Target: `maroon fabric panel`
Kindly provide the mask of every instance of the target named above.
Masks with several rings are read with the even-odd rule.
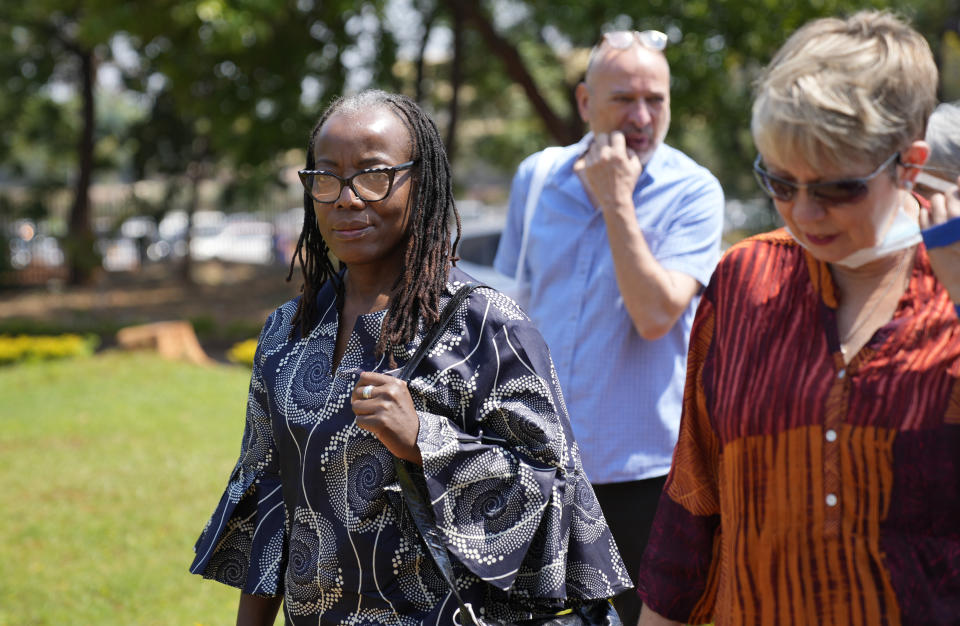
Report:
[[[642,560],[638,580],[637,592],[645,604],[661,615],[674,620],[686,622],[706,589],[713,552],[714,537],[719,527],[719,515],[695,516],[674,501],[664,492],[661,496],[649,541]]]
[[[770,434],[817,423],[822,419],[823,408],[835,379],[834,363],[826,338],[828,334],[823,325],[822,300],[810,283],[809,272],[802,250],[790,241],[756,241],[731,249],[718,267],[705,296],[715,305],[716,331],[710,357],[705,364],[704,388],[715,427],[723,444],[744,437]]]
[[[960,624],[960,425],[948,425],[921,431],[900,432],[894,444],[894,465],[896,469],[889,513],[886,520],[881,524],[881,546],[886,558],[886,565],[899,602],[904,624]]]

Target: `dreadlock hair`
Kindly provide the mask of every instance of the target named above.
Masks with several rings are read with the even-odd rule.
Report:
[[[412,159],[417,160],[413,180],[415,192],[411,197],[405,253],[399,277],[393,288],[376,351],[379,357],[390,347],[401,347],[414,339],[421,317],[427,327],[439,319],[439,298],[445,287],[450,264],[456,261],[455,251],[461,238],[461,223],[453,198],[450,166],[442,140],[434,123],[411,98],[378,90],[367,90],[352,96],[338,98],[330,104],[311,133],[307,149],[306,169],[315,169],[314,147],[316,139],[325,122],[335,113],[361,111],[382,107],[396,114],[410,133]],[[344,287],[342,278],[318,229],[312,196],[304,191],[304,223],[290,266],[287,281],[291,279],[295,264],[298,260],[304,277],[301,298],[291,324],[290,338],[306,337],[318,322],[317,293],[328,280],[333,282],[339,311],[343,311]],[[451,225],[456,227],[456,238],[451,245]],[[391,353],[391,364],[396,365]]]

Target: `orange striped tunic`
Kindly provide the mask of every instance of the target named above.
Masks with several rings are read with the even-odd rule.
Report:
[[[692,331],[682,422],[672,464],[639,576],[638,593],[646,604],[662,615],[682,622],[728,624],[960,624],[960,324],[945,289],[934,277],[923,245],[918,250],[910,281],[893,317],[845,367],[841,354],[836,321],[837,297],[829,271],[781,230],[741,242],[724,256],[703,296]]]

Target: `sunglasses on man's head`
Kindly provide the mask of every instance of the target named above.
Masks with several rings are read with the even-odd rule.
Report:
[[[754,175],[761,188],[773,199],[785,202],[793,201],[799,189],[806,189],[808,194],[821,201],[833,203],[852,203],[863,199],[869,192],[868,183],[882,172],[899,157],[899,151],[890,156],[872,173],[864,177],[813,183],[799,183],[781,178],[766,171],[761,165],[761,155],[756,156],[753,166]]]
[[[633,45],[635,41],[646,47],[658,51],[663,51],[666,47],[668,41],[668,37],[665,33],[655,30],[636,31],[624,30],[622,31],[614,31],[608,32],[603,35],[603,41],[606,41],[612,48],[619,49],[626,49]]]

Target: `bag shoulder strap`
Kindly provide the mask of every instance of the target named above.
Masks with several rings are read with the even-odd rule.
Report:
[[[436,524],[430,505],[407,468],[407,462],[394,456],[395,470],[405,503],[417,529],[431,557],[438,567],[440,573],[453,595],[459,607],[460,622],[461,626],[482,626],[475,614],[471,605],[464,601],[457,588],[457,583],[450,557]]]
[[[537,204],[548,175],[561,153],[562,147],[555,146],[544,149],[540,154],[535,164],[524,208],[524,218],[520,249],[514,278],[519,285],[524,279],[524,267],[530,228]]]
[[[426,354],[433,346],[446,329],[460,305],[476,289],[484,285],[477,283],[465,283],[457,290],[441,312],[438,320],[426,334],[415,352],[403,367],[397,378],[405,381],[409,381],[414,371]]]
[[[460,625],[465,626],[481,626],[470,604],[464,602],[458,591],[450,556],[442,540],[427,498],[415,482],[408,469],[405,461],[394,456],[394,467],[404,500],[416,527],[441,574],[459,605]],[[468,283],[460,287],[443,309],[438,320],[426,334],[412,357],[408,360],[398,377],[402,380],[409,381],[418,365],[449,325],[457,310],[470,293],[482,285],[475,283]]]

